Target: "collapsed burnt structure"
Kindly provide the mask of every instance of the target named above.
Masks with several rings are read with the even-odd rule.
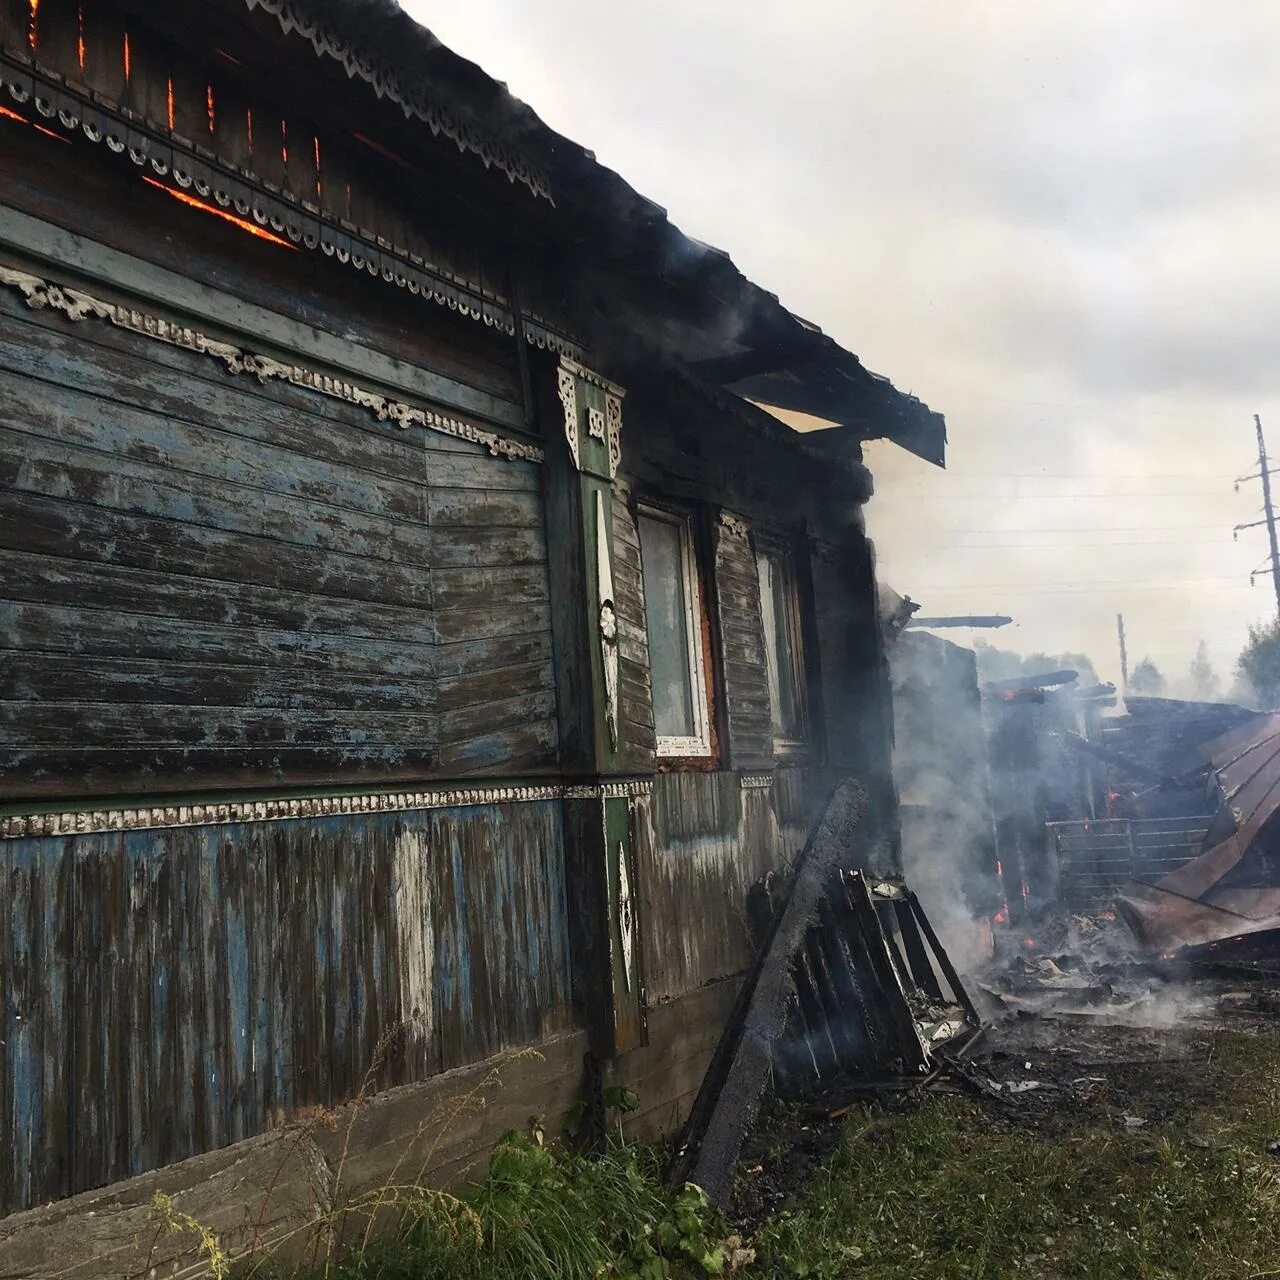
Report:
[[[1280,768],[1280,715],[1250,713],[1244,723],[1202,745],[1189,760],[1184,755],[1180,772],[1171,785],[1203,788],[1216,806],[1199,848],[1164,875],[1135,875],[1117,898],[1118,909],[1140,943],[1149,949],[1163,951],[1273,934],[1272,947],[1280,950]]]
[[[897,868],[889,697],[862,506],[871,492],[859,442],[884,436],[940,465],[944,422],[741,275],[727,255],[684,237],[657,208],[385,0],[179,0],[165,5],[35,0],[0,7],[0,377],[4,384],[0,596],[6,655],[0,711],[0,1211],[21,1210],[115,1183],[109,1216],[92,1196],[0,1225],[0,1256],[67,1247],[40,1224],[72,1218],[104,1234],[75,1248],[124,1249],[164,1168],[195,1157],[182,1186],[225,1187],[198,1211],[233,1244],[245,1220],[221,1178],[276,1188],[253,1231],[268,1234],[315,1203],[336,1164],[356,1186],[433,1157],[432,1177],[458,1173],[486,1141],[535,1110],[557,1116],[576,1095],[587,1050],[643,1099],[642,1126],[671,1129],[690,1105],[751,958],[747,889],[797,855],[834,781],[854,775],[868,797],[853,871]],[[532,1047],[499,1105],[434,1146],[421,1129],[434,1101],[475,1084],[504,1051]],[[370,1095],[344,1137],[290,1123],[344,1104]],[[832,428],[800,436],[759,405],[822,416]]]

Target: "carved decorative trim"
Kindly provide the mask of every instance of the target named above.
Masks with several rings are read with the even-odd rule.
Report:
[[[632,976],[634,965],[635,915],[628,862],[628,853],[625,843],[619,841],[617,848],[618,870],[617,911],[619,929],[622,945],[621,950],[624,990],[630,993],[632,986]]]
[[[354,226],[312,202],[265,183],[256,174],[206,153],[197,154],[190,140],[139,117],[99,92],[90,97],[53,71],[9,49],[7,58],[0,58],[0,81],[14,102],[24,108],[31,102],[38,117],[71,133],[78,131],[93,144],[105,143],[108,150],[168,183],[288,237],[297,246],[320,251],[341,263],[512,335],[516,332],[511,303],[447,263],[432,263],[372,230]],[[579,355],[581,345],[540,315],[529,313],[520,318],[526,340],[538,348]]]
[[[0,266],[0,284],[21,291],[29,308],[58,310],[74,323],[89,318],[100,319],[126,330],[217,359],[230,374],[255,376],[261,384],[278,379],[370,410],[379,421],[392,421],[403,429],[419,426],[484,446],[494,456],[538,462],[543,461],[543,449],[502,436],[473,423],[392,399],[335,376],[259,354],[211,338],[201,332],[123,304],[107,302],[79,290],[42,279],[26,272]]]
[[[516,149],[488,135],[478,123],[430,95],[420,77],[407,84],[394,69],[375,62],[354,48],[347,33],[339,33],[297,0],[245,0],[249,9],[261,8],[277,17],[286,35],[295,31],[310,41],[318,56],[327,56],[341,63],[349,77],[364,79],[380,97],[396,102],[407,115],[424,121],[435,135],[441,134],[453,141],[460,151],[477,155],[487,167],[499,168],[512,181],[521,183],[538,196],[551,200],[550,182],[546,173]]]
[[[575,374],[566,366],[567,362],[562,360],[557,376],[558,395],[563,409],[564,419],[564,428],[574,467],[577,471],[581,469],[579,445],[579,422]]]
[[[0,817],[0,838],[63,836],[93,833],[305,819],[332,815],[430,810],[442,808],[534,802],[561,799],[618,799],[652,795],[653,780],[633,779],[586,785],[536,784],[441,789],[430,791],[372,792],[345,796],[215,802],[195,804],[23,814]]]
[[[575,784],[564,787],[564,795],[566,799],[631,799],[643,796],[651,796],[653,791],[653,782],[649,779],[630,779],[596,784]]]
[[[746,521],[726,510],[721,510],[718,522],[728,535],[738,540],[747,541],[749,537],[750,527]]]
[[[333,815],[375,813],[545,801],[563,798],[567,789],[559,784],[453,788],[429,791],[370,793],[343,796],[221,802],[200,804],[42,813],[0,817],[0,838],[16,838],[73,835],[89,833],[305,819]]]
[[[771,789],[774,781],[773,775],[769,773],[757,773],[751,774],[745,773],[740,775],[739,781],[741,789]]]
[[[609,473],[611,480],[616,476],[621,460],[621,432],[622,410],[621,395],[610,390],[605,391],[605,412],[609,460]]]
[[[615,478],[621,461],[622,402],[625,390],[566,355],[562,353],[558,373],[558,394],[564,410],[564,425],[575,467],[581,469],[579,441],[580,419],[576,393],[576,382],[580,379],[604,391],[604,410],[591,406],[587,408],[587,431],[589,437],[607,445],[608,475],[611,480]]]
[[[561,365],[579,378],[600,388],[611,394],[620,400],[626,395],[625,389],[607,379],[568,355],[564,355],[561,359]]]
[[[618,650],[618,624],[611,559],[608,538],[608,518],[603,489],[597,489],[595,509],[596,529],[599,642],[604,675],[605,715],[612,750],[616,752],[619,747],[618,700],[619,659]]]

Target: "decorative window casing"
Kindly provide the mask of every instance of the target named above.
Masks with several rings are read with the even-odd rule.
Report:
[[[801,606],[794,554],[785,545],[767,542],[757,546],[757,564],[774,748],[779,755],[806,748],[810,738]]]
[[[645,606],[657,755],[661,757],[691,758],[712,756],[712,745],[702,592],[691,523],[687,516],[655,508],[641,507],[638,514],[645,596]]]

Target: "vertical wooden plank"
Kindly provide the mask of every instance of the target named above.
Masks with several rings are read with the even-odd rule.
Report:
[[[300,867],[305,859],[305,847],[309,824],[274,824],[271,830],[267,871],[271,892],[270,962],[267,980],[270,992],[269,1033],[271,1090],[269,1115],[273,1124],[280,1124],[295,1106],[297,1076],[294,1065],[294,1041],[295,994],[304,976],[298,970],[292,951],[296,893]]]
[[[128,1083],[132,1070],[127,995],[128,976],[122,962],[127,909],[121,836],[115,832],[76,836],[72,852],[76,913],[72,950],[71,1044],[74,1064],[71,1109],[73,1189],[77,1191],[99,1186],[127,1175],[128,1167]]]
[[[153,1166],[154,1131],[158,1118],[154,1109],[155,1031],[152,1015],[153,985],[155,981],[148,923],[155,911],[150,873],[151,860],[146,857],[146,843],[135,832],[121,835],[119,855],[126,898],[119,970],[121,981],[120,1005],[124,1026],[129,1028],[130,1051],[125,1084],[125,1115],[120,1126],[127,1172],[134,1176]]]
[[[72,1185],[69,1134],[70,1083],[75,1067],[68,1045],[71,956],[72,858],[67,841],[52,839],[14,840],[9,851],[9,957],[5,1033],[11,1105],[11,1146],[5,1158],[9,1168],[9,1206],[24,1207],[69,1194]]]
[[[173,1013],[176,1037],[174,1049],[175,1081],[175,1158],[180,1159],[199,1152],[207,1125],[204,1111],[206,1095],[203,1089],[205,998],[200,901],[200,851],[189,830],[178,829],[168,833],[174,860],[174,934],[175,950],[172,973]]]
[[[215,891],[221,902],[221,928],[215,934],[218,968],[211,976],[224,993],[218,1027],[221,1048],[218,1055],[221,1065],[220,1098],[224,1142],[234,1142],[254,1132],[250,1120],[256,1109],[251,1098],[254,1008],[252,981],[253,900],[248,890],[253,881],[248,871],[261,827],[246,823],[238,840],[217,840],[218,860]]]
[[[13,877],[11,858],[15,841],[0,841],[0,1214],[9,1213],[14,1207],[14,1167],[17,1150],[14,1129],[15,1102],[14,1083],[14,1064],[8,1041],[13,1032],[16,989],[12,949]]]
[[[78,26],[77,18],[78,0],[41,0],[33,12],[29,4],[28,47],[40,64],[69,79],[80,80],[80,75],[76,50]]]
[[[246,918],[247,943],[250,961],[248,968],[249,1008],[249,1078],[246,1083],[246,1124],[250,1133],[262,1132],[269,1127],[273,1092],[271,1040],[271,984],[274,922],[269,860],[274,849],[273,833],[281,824],[270,824],[255,831],[245,871]]]

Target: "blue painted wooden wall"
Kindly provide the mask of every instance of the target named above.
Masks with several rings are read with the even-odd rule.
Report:
[[[515,805],[0,841],[0,1170],[0,1211],[8,1211],[117,1180],[254,1134],[295,1115],[350,1099],[368,1077],[374,1089],[409,1082],[566,1030],[572,1025],[560,802]]]

